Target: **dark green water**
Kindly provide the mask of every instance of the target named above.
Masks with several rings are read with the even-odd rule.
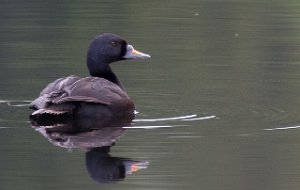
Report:
[[[0,12],[0,126],[0,185],[3,190],[34,189],[135,189],[154,190],[170,189],[174,190],[189,189],[218,189],[295,190],[300,188],[300,131],[296,128],[300,122],[300,3],[296,1],[267,0],[259,1],[220,0],[162,1],[57,1],[12,1],[1,1]],[[142,129],[129,129],[111,150],[111,155],[136,159],[150,162],[148,168],[127,176],[125,180],[114,184],[98,184],[89,177],[85,165],[84,151],[75,149],[71,151],[54,146],[30,127],[28,120],[29,110],[25,104],[34,99],[45,85],[57,78],[73,74],[81,76],[88,75],[85,65],[85,58],[87,46],[92,38],[104,32],[112,32],[123,36],[138,49],[152,55],[151,60],[133,61],[125,61],[114,64],[113,68],[126,88],[129,95],[134,101],[139,112],[136,119],[154,119],[154,121],[136,122],[137,126],[155,126],[162,125],[175,126],[170,128]],[[196,114],[198,119],[157,121],[158,118],[177,117]],[[202,121],[201,117],[213,116]]]

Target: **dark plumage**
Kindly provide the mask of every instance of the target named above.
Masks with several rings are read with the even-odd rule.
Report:
[[[116,75],[114,74],[109,65],[110,63],[126,59],[131,59],[148,58],[151,56],[137,51],[123,39],[117,35],[109,33],[105,33],[95,38],[91,43],[88,49],[87,56],[87,66],[91,76],[83,78],[76,76],[70,76],[58,79],[51,83],[41,92],[39,97],[32,102],[30,107],[36,111],[31,114],[33,115],[50,114],[64,114],[69,113],[71,114],[81,112],[101,114],[101,109],[103,109],[106,115],[123,112],[134,112],[134,105],[128,96]]]

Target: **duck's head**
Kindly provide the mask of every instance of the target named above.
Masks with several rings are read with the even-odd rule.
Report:
[[[97,36],[90,44],[87,55],[87,62],[90,73],[97,72],[101,72],[102,69],[104,73],[105,72],[105,68],[107,68],[108,64],[118,61],[128,59],[141,59],[150,58],[150,55],[140,52],[134,49],[132,45],[128,44],[126,40],[119,36],[111,33],[104,33],[104,34]]]

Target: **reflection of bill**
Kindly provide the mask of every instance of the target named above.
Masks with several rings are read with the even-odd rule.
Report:
[[[119,114],[117,118],[111,118],[111,122],[112,126],[108,126],[105,120],[105,128],[102,124],[104,120],[88,117],[64,118],[56,116],[48,118],[47,117],[41,118],[31,118],[32,127],[50,141],[53,145],[69,149],[76,148],[82,149],[86,151],[86,168],[91,178],[97,182],[102,183],[109,183],[124,180],[127,174],[131,174],[141,169],[146,169],[149,163],[145,161],[134,160],[128,158],[112,157],[109,153],[111,148],[115,143],[126,131],[125,126],[130,126],[131,122],[133,118],[132,115],[125,115],[121,117]]]

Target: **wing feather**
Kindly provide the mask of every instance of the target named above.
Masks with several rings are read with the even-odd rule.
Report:
[[[125,99],[129,100],[128,95],[117,85],[105,79],[96,77],[89,77],[81,78],[77,76],[70,76],[58,79],[48,85],[40,94],[40,96],[31,103],[31,107],[38,109],[44,109],[51,105],[77,101],[83,102],[87,102],[108,105],[115,102]]]

